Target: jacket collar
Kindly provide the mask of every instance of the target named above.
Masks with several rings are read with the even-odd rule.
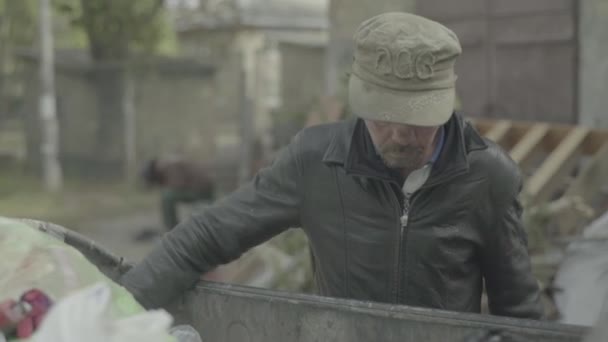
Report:
[[[368,150],[374,146],[368,146],[371,140],[362,120],[357,118],[351,118],[342,123],[324,154],[323,162],[327,164],[339,164],[345,169],[346,173],[390,181],[394,182],[395,178],[390,169],[386,168],[379,160],[374,160]],[[425,187],[442,183],[469,170],[468,153],[472,151],[485,149],[487,146],[482,137],[458,114],[454,113],[448,122],[444,125],[445,135],[445,142],[438,159],[435,163]]]

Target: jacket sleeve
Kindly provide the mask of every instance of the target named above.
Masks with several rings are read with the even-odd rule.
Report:
[[[191,217],[178,225],[163,237],[158,246],[141,262],[123,276],[120,282],[145,308],[157,308],[165,305],[194,286],[202,274],[217,266],[237,259],[242,253],[291,227],[298,226],[300,218],[299,210],[300,198],[298,186],[300,174],[296,140],[281,151],[271,166],[262,170],[248,183],[207,209]]]
[[[538,284],[532,273],[530,260],[527,249],[527,237],[523,227],[521,219],[522,208],[517,198],[513,198],[504,207],[494,212],[495,217],[482,252],[482,267],[491,314],[521,318],[541,319],[543,315],[543,308],[540,301],[540,292]]]

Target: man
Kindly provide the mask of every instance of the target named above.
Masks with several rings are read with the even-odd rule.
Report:
[[[161,306],[191,287],[205,270],[237,258],[245,251],[292,227],[302,227],[309,238],[313,255],[316,287],[321,295],[479,313],[483,280],[487,289],[492,314],[526,318],[541,318],[538,286],[532,274],[520,217],[522,210],[517,198],[521,180],[517,167],[495,144],[485,140],[459,116],[453,113],[455,86],[454,63],[461,50],[456,34],[437,23],[408,13],[386,13],[364,21],[355,35],[354,59],[349,84],[349,105],[355,119],[303,129],[269,167],[261,170],[254,180],[218,203],[178,226],[149,257],[124,276],[123,283],[143,305],[150,308]]]
[[[162,186],[161,205],[163,222],[166,229],[170,230],[178,224],[178,204],[183,203],[206,202],[212,201],[214,196],[214,184],[208,173],[207,168],[198,163],[178,157],[169,157],[160,159],[154,158],[147,162],[142,172],[142,179],[147,186]]]

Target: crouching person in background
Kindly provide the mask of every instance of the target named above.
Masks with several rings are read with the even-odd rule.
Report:
[[[149,187],[161,187],[161,210],[164,227],[169,231],[179,223],[178,213],[178,206],[183,203],[210,202],[214,200],[214,183],[209,173],[209,168],[202,164],[197,162],[179,157],[167,157],[163,158],[154,158],[148,161],[143,169],[141,176],[144,183]]]

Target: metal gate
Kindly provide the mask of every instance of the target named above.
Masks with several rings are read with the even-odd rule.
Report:
[[[577,67],[577,30],[578,0],[423,0],[417,2],[416,13],[440,22],[453,29],[460,38],[464,53],[457,64],[458,82],[458,93],[463,112],[468,116],[571,123],[576,122]]]

